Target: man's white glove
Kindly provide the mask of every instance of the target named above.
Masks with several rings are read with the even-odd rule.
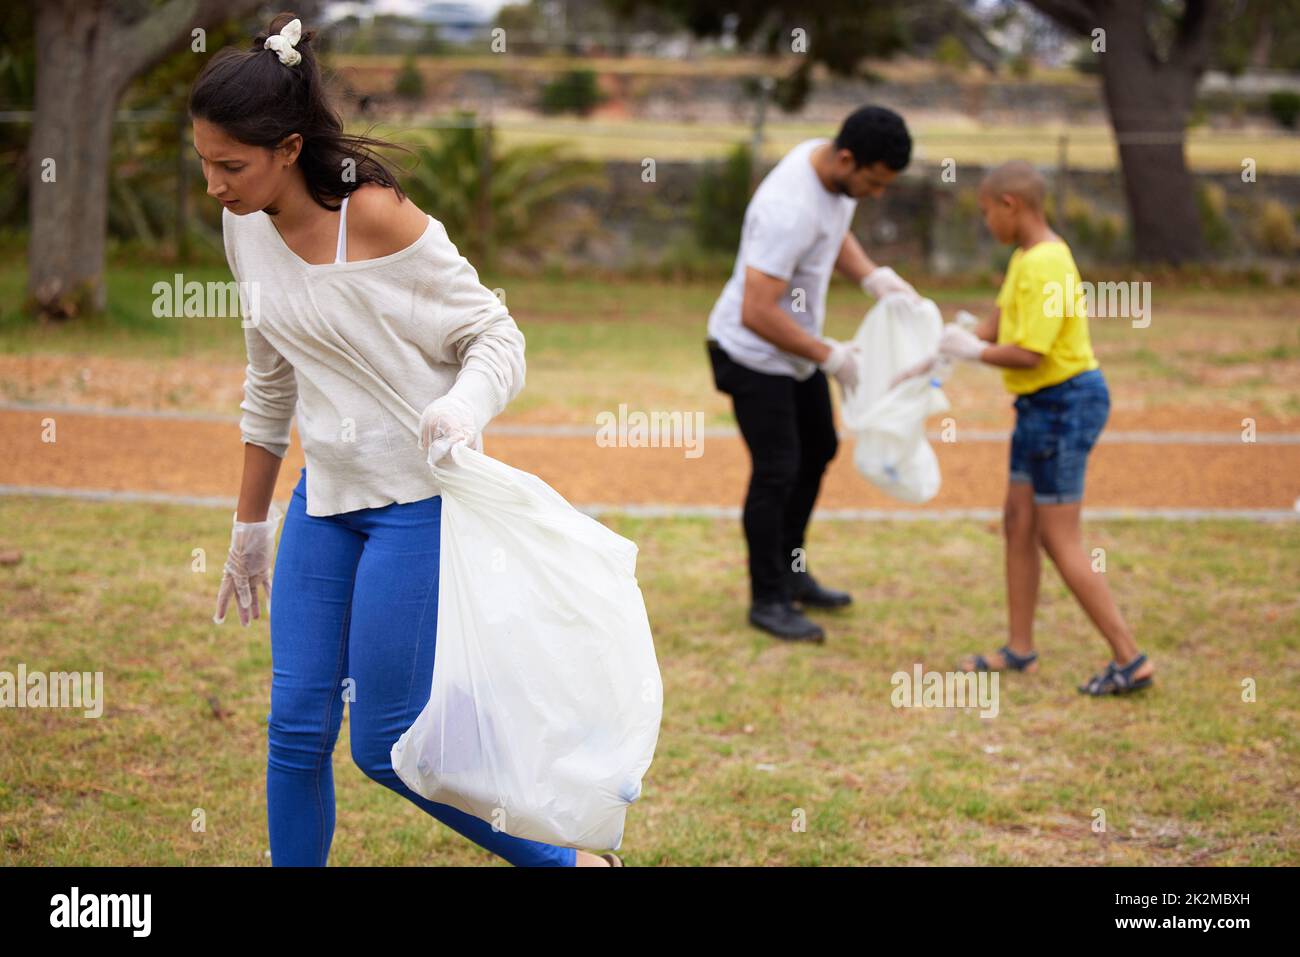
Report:
[[[892,293],[903,293],[909,296],[914,302],[919,304],[921,298],[913,286],[903,279],[890,267],[877,267],[862,280],[860,285],[864,292],[878,300]]]
[[[835,378],[839,383],[842,390],[846,392],[857,388],[859,380],[858,347],[851,343],[846,344],[830,338],[825,338],[821,341],[829,347],[830,352],[826,360],[818,365],[819,369]]]
[[[983,351],[991,345],[977,336],[970,330],[955,323],[950,323],[944,326],[939,340],[938,349],[940,355],[969,361],[978,361]]]
[[[223,624],[231,595],[235,595],[241,624],[247,626],[251,619],[260,618],[258,587],[263,587],[266,593],[268,614],[270,608],[272,555],[277,527],[282,516],[278,508],[272,503],[265,521],[248,523],[238,521],[236,511],[233,523],[230,549],[224,567],[213,622]]]
[[[420,422],[419,448],[428,450],[427,460],[430,465],[435,465],[446,456],[452,446],[460,442],[472,443],[478,433],[477,418],[473,406],[453,391],[430,403],[423,411]]]

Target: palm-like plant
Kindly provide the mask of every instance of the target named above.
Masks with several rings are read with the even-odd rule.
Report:
[[[402,185],[415,203],[439,220],[458,247],[472,249],[482,268],[490,262],[494,250],[505,248],[520,256],[536,258],[575,238],[572,219],[564,221],[554,215],[578,190],[605,188],[604,171],[598,162],[573,157],[564,143],[544,143],[498,148],[489,130],[473,124],[471,114],[461,114],[462,125],[424,134],[411,148],[418,163],[402,178]]]

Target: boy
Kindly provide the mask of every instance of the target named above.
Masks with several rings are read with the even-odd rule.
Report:
[[[973,332],[954,324],[944,327],[938,354],[1001,367],[1007,389],[1015,394],[1016,423],[1011,444],[1009,484],[1004,511],[1010,642],[992,656],[969,655],[962,670],[1037,670],[1031,633],[1040,577],[1040,541],[1073,594],[1112,648],[1113,661],[1078,690],[1089,695],[1118,694],[1151,686],[1154,666],[1137,648],[1130,630],[1115,604],[1104,576],[1092,570],[1081,539],[1080,516],[1087,458],[1109,415],[1109,392],[1091,348],[1084,299],[1063,296],[1063,290],[1080,290],[1081,280],[1068,246],[1049,228],[1043,212],[1044,180],[1028,162],[1012,161],[993,169],[981,184],[978,201],[988,229],[998,241],[1016,245],[997,302],[998,309]]]

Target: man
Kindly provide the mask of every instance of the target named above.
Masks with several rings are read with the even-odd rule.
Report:
[[[735,269],[709,316],[707,343],[717,389],[732,396],[736,420],[752,457],[752,472],[743,514],[751,587],[750,623],[783,640],[824,641],[824,631],[797,607],[836,608],[850,604],[849,594],[822,587],[807,570],[803,549],[806,527],[825,470],[838,448],[827,375],[837,378],[843,391],[855,388],[858,370],[854,347],[822,336],[825,297],[832,271],[837,269],[874,298],[895,292],[918,294],[890,268],[875,265],[849,230],[859,197],[878,197],[910,159],[911,138],[901,117],[887,109],[868,105],[848,116],[834,141],[821,138],[799,143],[766,176],[747,205]]]

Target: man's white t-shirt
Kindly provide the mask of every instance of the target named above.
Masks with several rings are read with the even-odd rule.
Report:
[[[816,362],[782,350],[743,325],[741,315],[746,267],[752,267],[768,275],[788,281],[787,289],[778,303],[805,331],[820,338],[823,326],[826,294],[833,269],[858,204],[854,198],[828,192],[811,165],[810,153],[827,139],[817,138],[798,143],[764,178],[747,205],[735,268],[709,315],[708,333],[736,363],[759,372],[792,376],[802,382],[816,371]]]

